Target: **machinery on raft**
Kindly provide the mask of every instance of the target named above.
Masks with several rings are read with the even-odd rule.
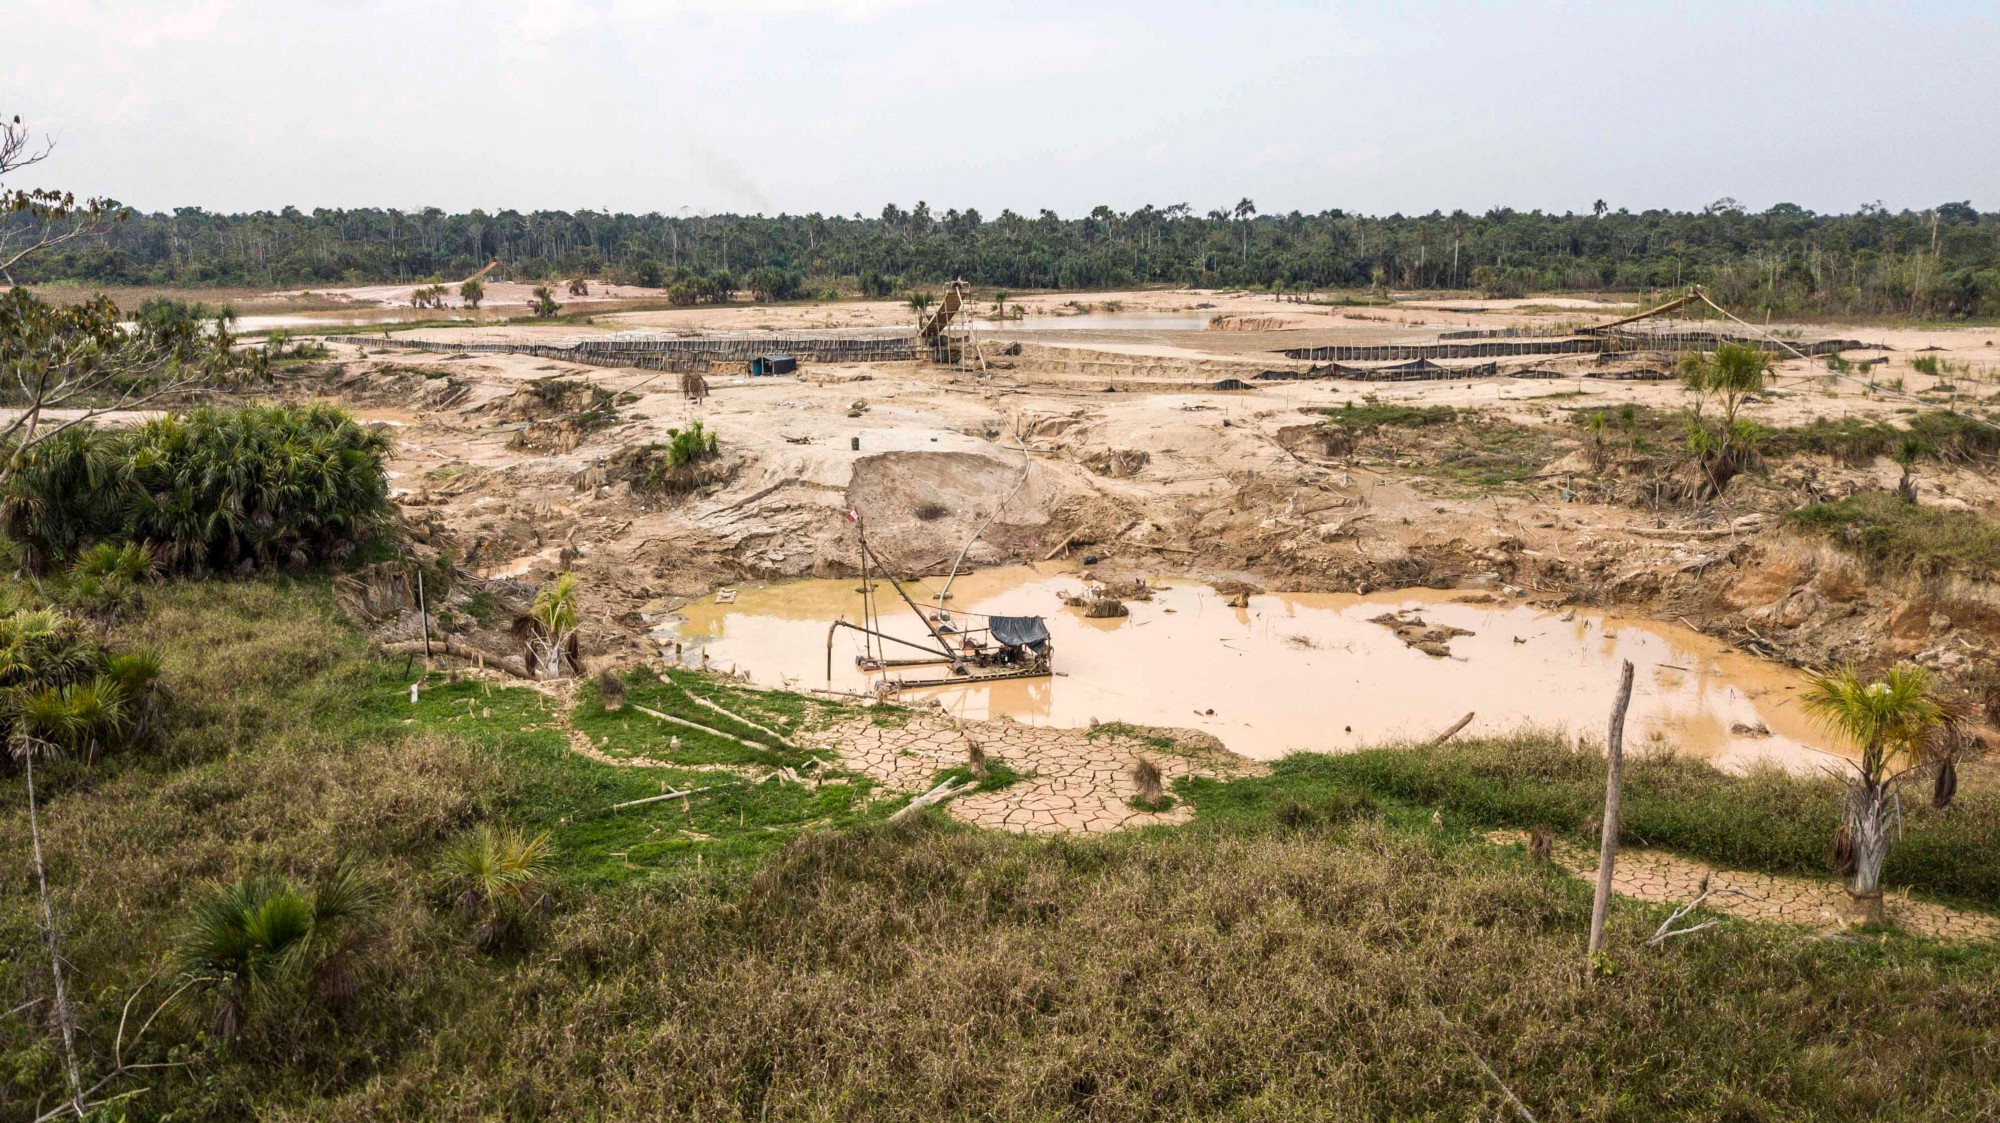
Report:
[[[944,607],[950,585],[939,592],[935,608],[924,610],[869,546],[858,515],[854,519],[860,532],[862,624],[840,619],[832,623],[827,634],[827,676],[832,677],[834,635],[843,628],[862,634],[864,651],[856,656],[856,666],[870,672],[896,672],[909,668],[939,668],[940,676],[918,679],[886,677],[876,683],[877,694],[892,694],[901,690],[1053,676],[1052,641],[1043,616],[1000,616],[968,612],[954,613]],[[875,580],[878,571],[924,628],[927,638],[919,640],[892,635],[883,630]],[[912,654],[892,656],[889,644]]]

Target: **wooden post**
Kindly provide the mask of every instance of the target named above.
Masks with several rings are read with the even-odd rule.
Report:
[[[423,572],[420,564],[417,569],[417,587],[423,636],[424,653],[427,663],[433,657],[432,650]]]
[[[1604,945],[1604,931],[1614,871],[1618,835],[1622,777],[1622,752],[1623,732],[1633,684],[1634,670],[1631,662],[1627,659],[1623,664],[1619,690],[1610,719],[1607,746],[1607,784],[1601,836],[1600,859],[1589,934],[1588,952],[1593,961]]]

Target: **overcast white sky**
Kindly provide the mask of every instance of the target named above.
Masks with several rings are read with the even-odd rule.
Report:
[[[230,211],[325,206],[877,213],[884,202],[1063,213],[1188,202],[1203,211],[1250,195],[1264,213],[1338,207],[1370,213],[1509,207],[1584,211],[1600,196],[1615,206],[1695,208],[1726,194],[1758,209],[1782,200],[1829,212],[1880,199],[1894,209],[1968,198],[1981,209],[2000,207],[2000,4],[1992,0],[1898,4],[1675,4],[1183,3],[1172,0],[920,3],[915,0],[401,0],[206,0],[190,3],[7,0],[0,4],[0,107],[59,137],[57,156],[9,186],[60,185],[152,210],[187,205]]]

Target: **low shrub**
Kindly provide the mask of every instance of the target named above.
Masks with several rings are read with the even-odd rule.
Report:
[[[1777,430],[1766,440],[1765,453],[1772,456],[1802,453],[1819,453],[1851,466],[1864,466],[1879,457],[1893,456],[1908,438],[1915,438],[1929,448],[1928,454],[1949,461],[1978,461],[2000,456],[2000,428],[1964,413],[1946,410],[1930,410],[1910,415],[1901,427],[1885,420],[1858,417],[1816,418],[1806,425]]]
[[[1833,502],[1811,505],[1789,513],[1791,523],[1821,532],[1886,571],[1931,576],[1958,572],[1987,579],[2000,569],[2000,526],[1976,511],[1920,505],[1889,491],[1868,491]]]
[[[1390,403],[1367,403],[1360,405],[1349,402],[1339,407],[1322,410],[1327,425],[1359,431],[1370,431],[1385,427],[1416,428],[1450,423],[1458,418],[1459,411],[1451,406],[1413,406]]]
[[[0,742],[12,750],[27,747],[87,758],[149,735],[155,730],[155,685],[160,671],[158,660],[144,653],[114,653],[93,631],[58,610],[21,609],[0,618]],[[0,754],[0,767],[9,767],[18,754]]]
[[[719,440],[715,433],[706,430],[698,419],[686,429],[668,429],[668,441],[627,448],[614,455],[608,467],[611,478],[626,480],[634,489],[670,495],[683,494],[714,482],[718,473],[709,465],[719,457]]]

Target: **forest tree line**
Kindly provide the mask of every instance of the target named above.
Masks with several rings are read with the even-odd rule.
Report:
[[[1366,216],[1342,212],[1260,214],[1248,200],[1203,213],[1184,204],[1119,212],[1104,206],[1070,220],[1045,210],[1035,217],[888,205],[877,215],[642,215],[588,211],[296,210],[227,215],[193,208],[150,214],[131,212],[99,236],[38,255],[14,271],[20,282],[294,287],[451,281],[497,259],[512,280],[587,276],[713,292],[713,278],[730,278],[764,299],[891,293],[956,278],[1011,289],[1098,289],[1160,284],[1290,291],[1371,288],[1483,292],[1646,291],[1697,281],[1749,313],[1945,317],[2000,317],[2000,215],[1953,202],[1918,212],[1869,206],[1847,214],[1818,214],[1787,203],[1754,213],[1725,198],[1698,212],[1613,210],[1600,203],[1581,215],[1495,209],[1484,213]]]

